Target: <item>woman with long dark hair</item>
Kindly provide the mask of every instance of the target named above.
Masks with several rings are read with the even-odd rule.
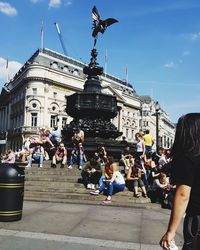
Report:
[[[176,190],[173,203],[171,214],[167,231],[161,239],[160,244],[163,249],[170,249],[170,245],[173,245],[175,235],[178,227],[185,213],[184,226],[183,230],[184,238],[184,244],[182,250],[189,250],[200,249],[200,246],[197,247],[194,239],[197,237],[195,237],[200,231],[200,113],[189,113],[179,118],[178,123],[176,129],[175,140],[172,149],[172,176],[174,184],[176,184]]]

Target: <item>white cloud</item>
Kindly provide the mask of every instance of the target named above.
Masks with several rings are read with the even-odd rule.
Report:
[[[64,5],[67,6],[71,5],[73,3],[71,1],[67,0],[66,1]]]
[[[17,10],[8,3],[6,2],[0,2],[0,12],[1,12],[9,16],[13,16],[17,15]]]
[[[192,41],[194,42],[200,40],[200,32],[195,32],[197,33],[189,33],[181,34],[180,37],[185,40]]]
[[[60,7],[61,3],[61,0],[50,0],[49,3],[49,8],[55,8]]]
[[[163,66],[166,68],[174,68],[178,65],[176,64],[172,61],[173,62],[167,63]]]
[[[190,51],[183,51],[183,54],[181,55],[185,56],[189,56],[191,54]]]
[[[22,66],[22,64],[16,61],[8,61],[8,68],[6,67],[7,63],[7,60],[1,57],[0,58],[0,81],[6,82],[8,77],[10,78],[8,79],[12,79],[13,77],[18,71]]]
[[[195,41],[200,40],[200,32],[195,33],[191,34],[191,40]]]
[[[43,1],[41,0],[30,0],[31,2],[35,4],[36,3]]]

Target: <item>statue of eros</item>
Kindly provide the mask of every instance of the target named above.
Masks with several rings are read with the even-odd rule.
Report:
[[[113,18],[108,18],[104,20],[102,20],[100,15],[95,5],[92,10],[93,28],[92,26],[93,31],[92,33],[92,37],[94,37],[94,47],[95,47],[98,37],[98,33],[101,32],[103,34],[107,28],[109,26],[119,21]]]

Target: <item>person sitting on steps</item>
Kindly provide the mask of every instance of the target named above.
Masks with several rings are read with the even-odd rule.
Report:
[[[142,176],[142,168],[140,160],[136,158],[133,163],[133,164],[129,169],[127,175],[127,181],[128,187],[129,185],[132,191],[132,188],[134,192],[134,196],[137,198],[141,197],[140,196],[138,192],[138,187],[140,187],[141,188],[143,197],[147,198],[147,194],[146,189],[144,183],[141,178]]]
[[[103,202],[104,204],[108,204],[112,202],[111,201],[113,193],[124,191],[125,185],[125,181],[123,176],[119,170],[118,165],[112,158],[108,158],[108,159],[105,165],[105,171],[109,174],[107,178],[106,176],[105,178],[99,188],[99,189],[93,192],[90,192],[91,195],[98,195],[104,191],[106,190],[107,192],[107,196],[105,200]]]
[[[61,163],[61,168],[65,168],[64,167],[67,161],[67,151],[64,145],[64,143],[60,143],[58,148],[55,153],[52,159],[52,168],[56,168],[56,164],[59,163]]]
[[[33,160],[39,163],[39,167],[41,168],[43,167],[44,155],[44,148],[40,145],[42,144],[36,144],[34,148],[33,147],[32,152],[28,158],[28,165],[26,166],[27,168],[32,166],[32,162]]]
[[[93,158],[86,164],[81,173],[82,179],[84,184],[87,188],[88,189],[95,189],[96,185],[97,186],[102,175],[102,169],[101,164],[98,157],[96,156]]]

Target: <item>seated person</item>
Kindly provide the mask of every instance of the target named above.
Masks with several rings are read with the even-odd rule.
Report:
[[[80,129],[82,128],[78,127],[75,129],[74,137],[73,135],[72,140],[72,142],[76,144],[77,146],[79,143],[83,143],[84,141],[84,131]]]
[[[54,126],[50,134],[50,141],[54,144],[52,145],[58,146],[61,141],[61,131],[58,127],[58,125],[54,125]]]
[[[51,140],[50,139],[50,130],[46,130],[45,127],[44,127],[40,129],[39,134],[39,141],[38,139],[37,143],[45,145],[44,144],[50,145],[48,146],[51,146],[52,149],[55,148],[55,147]]]
[[[121,154],[121,160],[125,168],[125,170],[128,170],[130,166],[130,158],[132,157],[129,145],[126,145],[125,148]]]
[[[128,185],[130,189],[134,191],[134,196],[137,198],[141,197],[140,196],[138,192],[138,187],[140,187],[142,191],[142,196],[146,198],[147,196],[147,194],[145,186],[143,181],[142,180],[142,171],[143,171],[140,160],[139,159],[135,159],[134,163],[129,169],[127,175],[127,185]]]
[[[15,163],[15,156],[14,152],[10,149],[8,149],[6,153],[4,160],[3,158],[1,162],[3,163],[7,163],[11,164]]]
[[[60,144],[54,155],[52,159],[52,168],[56,168],[56,164],[59,163],[61,163],[61,168],[65,168],[64,167],[67,161],[67,151],[64,145],[64,143],[60,143]]]
[[[43,167],[44,155],[45,154],[44,149],[41,145],[42,144],[36,144],[35,147],[32,148],[30,156],[28,158],[28,165],[25,167],[31,167],[32,165],[32,161],[34,160],[39,163],[39,167],[41,168]]]
[[[102,175],[101,163],[100,162],[98,157],[96,156],[87,163],[83,169],[81,174],[83,181],[84,185],[87,186],[88,189],[95,189],[95,186],[97,186]]]
[[[84,153],[84,149],[82,143],[79,143],[77,147],[77,144],[74,143],[74,147],[72,148],[70,160],[69,159],[69,164],[68,169],[72,169],[73,164],[75,163],[79,164],[79,169],[81,170],[83,167]]]
[[[28,157],[30,153],[30,149],[31,141],[30,137],[27,137],[24,141],[22,148],[22,149],[17,152],[17,155],[18,159],[19,159],[23,162],[27,161]]]
[[[149,188],[150,183],[149,179],[151,179],[151,177],[150,177],[152,169],[156,168],[155,167],[155,163],[152,158],[152,153],[147,153],[146,155],[145,153],[144,160],[144,167],[146,171],[146,186],[148,186]]]
[[[158,152],[156,152],[156,151],[152,153],[152,158],[156,165],[158,165],[159,161],[159,160],[164,153],[164,151],[165,151],[163,147],[159,147]]]
[[[93,192],[90,192],[90,194],[94,195],[98,195],[106,189],[107,193],[107,197],[106,198],[103,202],[106,204],[107,204],[111,203],[111,199],[114,192],[116,193],[117,192],[124,191],[125,185],[125,181],[123,176],[119,170],[116,162],[112,162],[108,160],[106,163],[105,170],[105,171],[109,171],[109,178],[106,177],[100,186],[99,189]]]
[[[104,144],[100,144],[98,147],[96,152],[95,153],[95,157],[96,155],[99,159],[101,164],[103,165],[106,163],[104,161],[107,156],[107,153],[104,146],[102,145]]]
[[[172,204],[173,196],[175,188],[175,186],[171,185],[169,179],[165,173],[161,172],[158,178],[154,180],[153,184],[153,188],[151,189],[155,192],[155,196],[156,200],[154,201],[158,201],[162,206],[169,205],[171,209]]]

